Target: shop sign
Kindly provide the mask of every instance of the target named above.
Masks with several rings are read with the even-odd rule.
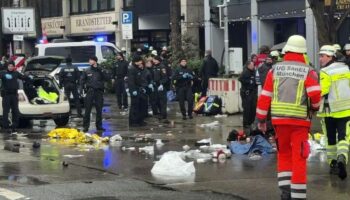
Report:
[[[41,20],[42,26],[42,28],[46,31],[47,35],[61,35],[65,32],[63,31],[65,30],[61,29],[61,26],[65,26],[65,24],[63,18],[45,18]]]
[[[108,32],[115,31],[116,28],[114,24],[111,22],[116,21],[116,17],[114,12],[111,12],[107,13],[93,14],[83,15],[71,16],[71,32],[72,34],[79,33],[91,33]]]

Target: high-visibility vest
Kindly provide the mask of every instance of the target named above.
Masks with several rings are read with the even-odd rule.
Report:
[[[40,86],[38,89],[37,93],[39,97],[48,101],[52,103],[57,103],[58,96],[57,93],[51,92],[47,93],[49,92],[47,92]]]
[[[301,119],[308,119],[308,99],[304,83],[309,73],[312,69],[311,67],[302,63],[298,62],[289,62],[284,62],[278,63],[274,65],[272,70],[273,74],[273,93],[271,105],[271,113],[272,117],[287,117]]]
[[[321,94],[323,97],[320,109],[319,116],[324,117],[333,117],[338,118],[350,116],[350,72],[349,67],[344,63],[336,62],[320,70],[320,74],[321,90]],[[329,96],[326,98],[326,94]],[[326,103],[329,106],[325,106]]]

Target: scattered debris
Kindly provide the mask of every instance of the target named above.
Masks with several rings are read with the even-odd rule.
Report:
[[[209,139],[203,139],[199,141],[198,140],[195,144],[195,146],[207,146],[211,145],[211,138],[207,138]]]
[[[139,152],[145,152],[145,153],[150,155],[154,155],[154,146],[145,146],[147,147],[143,147],[139,148]]]
[[[125,147],[122,147],[123,152],[124,151],[128,150],[130,151],[134,151],[137,149],[134,147],[127,147],[129,148]]]
[[[223,115],[218,114],[213,117],[215,118],[225,118],[229,116],[227,114],[223,114]]]
[[[161,176],[174,177],[186,177],[195,174],[195,170],[194,163],[192,162],[188,162],[188,163],[183,160],[180,155],[182,153],[176,152],[171,151],[169,152],[164,153],[160,160],[156,162],[155,163],[151,171],[153,175]]]
[[[113,136],[109,139],[109,142],[121,141],[124,139],[118,134],[117,134]]]
[[[159,147],[164,145],[164,144],[161,139],[156,139],[156,145]]]
[[[185,152],[189,151],[190,150],[190,146],[186,145],[185,145],[182,147]]]
[[[219,121],[215,121],[210,123],[204,124],[200,124],[199,127],[204,128],[214,128],[219,126],[219,124],[220,126]]]
[[[85,156],[83,155],[63,155],[63,157],[70,158],[77,158]]]

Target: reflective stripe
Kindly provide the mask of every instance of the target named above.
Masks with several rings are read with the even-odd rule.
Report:
[[[292,198],[302,199],[306,199],[306,193],[296,193],[292,192],[291,195]]]
[[[306,89],[307,93],[315,91],[321,91],[321,87],[319,86],[312,86],[307,88]]]
[[[279,172],[278,175],[278,177],[287,177],[285,176],[290,177],[292,176],[292,172]]]
[[[312,104],[312,107],[316,108],[320,107],[320,106],[322,102],[320,101],[317,103]]]
[[[307,188],[306,185],[307,184],[291,184],[291,189],[296,189],[298,190],[301,189],[299,190],[304,189],[305,190]]]
[[[268,97],[272,97],[272,95],[273,93],[266,90],[262,90],[261,95],[268,96]]]
[[[291,180],[282,180],[284,181],[279,181],[278,184],[278,186],[283,186],[290,185],[291,184]]]
[[[304,82],[305,82],[304,80],[300,80],[298,83],[297,94],[295,103],[296,105],[300,105],[301,104],[301,100],[304,92]]]
[[[256,112],[261,115],[267,115],[268,111],[257,108]]]

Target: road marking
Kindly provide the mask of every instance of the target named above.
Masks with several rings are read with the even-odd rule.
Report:
[[[9,200],[17,200],[23,198],[25,198],[25,196],[19,193],[9,190],[2,188],[0,188],[0,196],[2,196],[8,199]]]

